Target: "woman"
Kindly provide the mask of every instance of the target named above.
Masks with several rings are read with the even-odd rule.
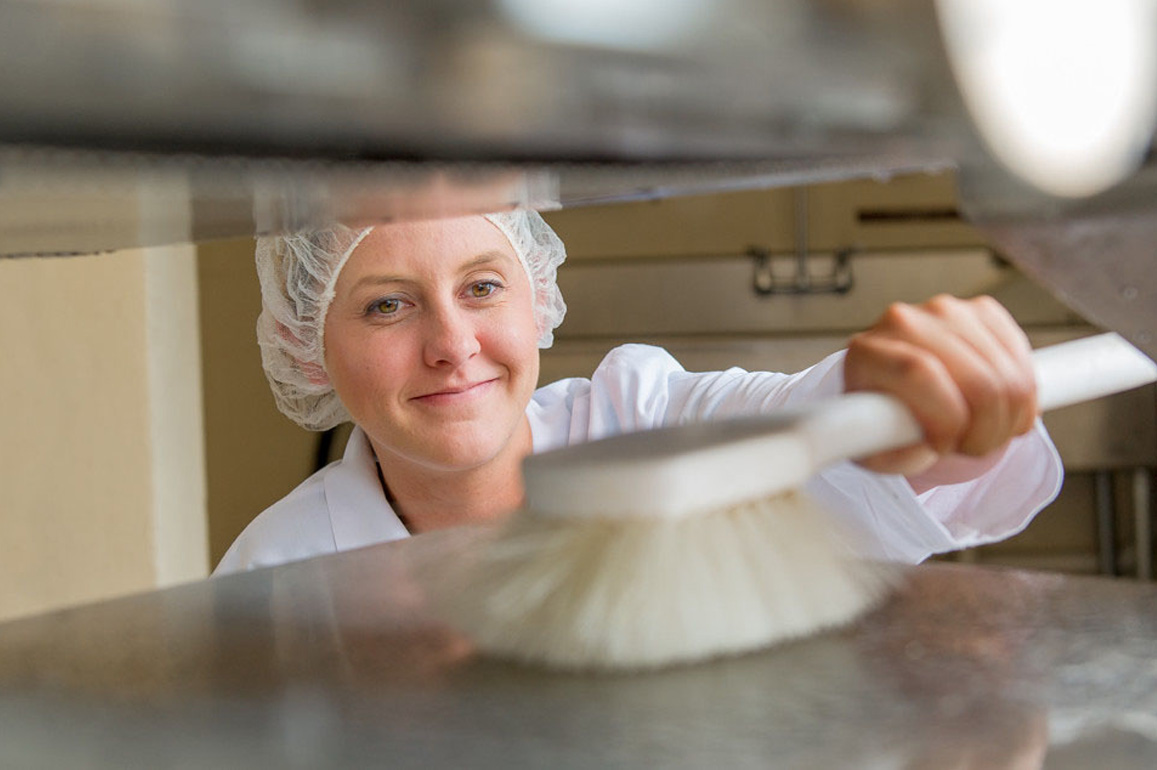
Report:
[[[520,461],[529,454],[627,431],[778,409],[854,389],[890,392],[910,405],[926,432],[926,444],[835,467],[815,478],[808,490],[840,516],[852,547],[866,555],[917,562],[933,553],[1000,539],[1018,531],[1058,492],[1061,478],[1060,460],[1037,418],[1028,342],[1004,309],[988,298],[964,301],[941,297],[919,306],[894,305],[873,328],[853,338],[849,348],[796,375],[741,371],[689,374],[664,350],[639,344],[616,348],[589,379],[567,379],[536,390],[540,347],[547,347],[566,310],[554,278],[565,255],[562,243],[536,212],[517,212],[351,230],[343,227],[301,235],[261,239],[256,254],[264,304],[257,330],[265,368],[280,409],[304,427],[321,431],[351,418],[355,426],[343,459],[320,471],[255,519],[224,556],[217,573],[254,568],[363,546],[464,523],[495,521],[519,505],[522,494]]]

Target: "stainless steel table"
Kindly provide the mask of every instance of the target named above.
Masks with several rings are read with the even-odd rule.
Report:
[[[1157,768],[1157,585],[941,564],[914,567],[893,599],[852,627],[744,656],[645,674],[558,674],[477,657],[466,640],[431,619],[419,579],[427,568],[450,559],[474,535],[464,529],[0,625],[0,767],[366,767],[825,768]]]

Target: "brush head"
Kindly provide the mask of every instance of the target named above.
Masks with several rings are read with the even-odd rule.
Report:
[[[442,578],[437,601],[446,619],[469,636],[483,653],[565,669],[645,669],[739,653],[848,623],[880,601],[898,578],[900,567],[854,560],[830,538],[824,514],[799,494],[788,493],[719,510],[710,515],[679,517],[586,517],[566,520],[523,510]]]
[[[854,393],[815,403],[805,408],[768,415],[675,426],[615,436],[528,457],[523,464],[527,508],[542,516],[584,517],[594,513],[609,517],[669,518],[713,512],[799,488],[816,473],[836,461],[858,457],[915,443],[921,438],[921,429],[905,406],[893,397],[876,393]]]

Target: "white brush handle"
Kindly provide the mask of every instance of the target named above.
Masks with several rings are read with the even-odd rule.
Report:
[[[798,412],[675,427],[618,436],[532,456],[523,463],[527,507],[552,515],[675,516],[739,503],[795,488],[828,465],[914,444],[922,439],[922,429],[907,408],[896,398],[875,392],[845,394]],[[1038,405],[1044,411],[1115,393],[1157,381],[1157,365],[1115,334],[1107,334],[1040,349],[1033,354],[1038,387]]]
[[[1043,348],[1034,352],[1033,360],[1038,390],[1038,405],[1042,412],[1110,395],[1157,381],[1157,364],[1115,333],[1108,333]]]
[[[1038,408],[1043,412],[1128,390],[1157,380],[1157,365],[1114,332],[1057,344],[1034,351],[1033,361],[1038,391]],[[844,395],[806,418],[801,428],[813,450],[813,461],[820,467],[845,459],[854,459],[916,443],[922,439],[922,430],[910,411],[896,398],[882,394],[865,392]]]

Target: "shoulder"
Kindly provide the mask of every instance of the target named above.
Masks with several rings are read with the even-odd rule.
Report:
[[[639,344],[630,344],[617,347],[608,352],[589,379],[573,378],[558,381],[537,390],[528,409],[535,438],[535,452],[661,424],[666,409],[668,384],[672,375],[685,371],[676,359],[663,348]]]
[[[662,424],[668,405],[672,380],[686,372],[681,364],[665,349],[651,345],[627,344],[616,348],[609,352],[592,376],[592,402],[606,413],[613,412],[623,431],[652,428]]]
[[[258,515],[233,543],[214,571],[215,575],[258,568],[337,551],[325,493],[325,478],[339,463],[334,463],[311,476],[285,497]]]
[[[556,381],[539,388],[534,393],[532,402],[541,407],[546,407],[587,395],[593,390],[622,389],[625,384],[664,377],[674,372],[684,371],[678,361],[666,350],[656,346],[632,343],[618,346],[609,351],[598,364],[591,378],[573,377]]]
[[[618,346],[609,351],[598,366],[592,379],[602,376],[621,376],[638,378],[656,374],[666,375],[675,372],[683,372],[683,367],[671,353],[661,347],[644,344],[631,343]]]

